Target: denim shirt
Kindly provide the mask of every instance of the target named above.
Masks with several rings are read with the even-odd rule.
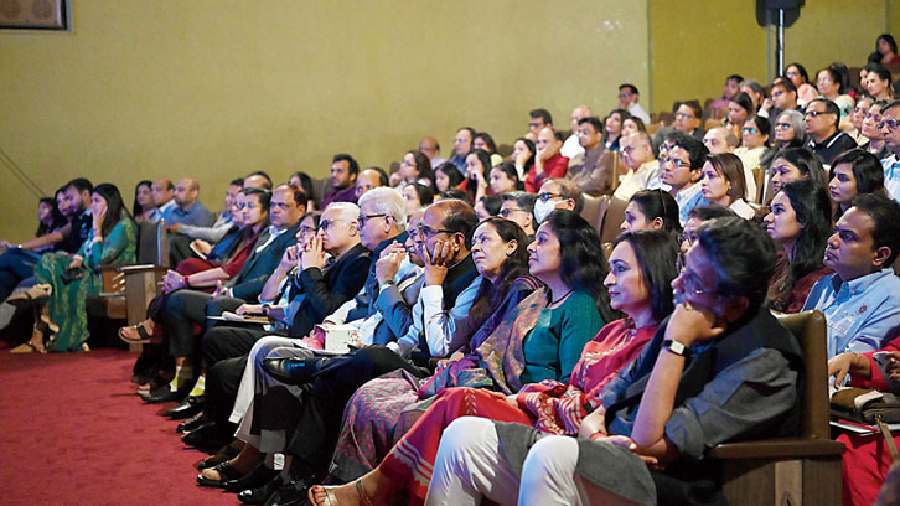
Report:
[[[695,183],[689,188],[677,192],[673,196],[679,208],[679,221],[683,227],[688,220],[690,211],[697,207],[701,206],[701,202],[703,199],[702,189],[700,183]]]
[[[895,154],[882,160],[881,161],[884,171],[884,185],[890,197],[895,201],[900,202],[900,158]]]
[[[829,359],[841,353],[849,351],[860,352],[872,351],[880,348],[890,330],[900,325],[900,281],[891,268],[882,270],[850,281],[844,282],[834,274],[823,276],[813,287],[802,310],[818,309],[825,314],[827,321],[827,350]]]

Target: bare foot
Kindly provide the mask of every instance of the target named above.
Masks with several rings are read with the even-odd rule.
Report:
[[[309,489],[308,496],[310,503],[316,506],[331,506],[335,505],[346,506],[356,505],[367,506],[379,504],[388,504],[392,495],[393,488],[387,480],[381,480],[382,474],[375,470],[360,478],[345,485],[333,487],[315,485]]]
[[[149,342],[155,330],[155,324],[152,320],[148,319],[141,322],[136,325],[123,327],[119,331],[119,335],[121,339],[127,342]]]

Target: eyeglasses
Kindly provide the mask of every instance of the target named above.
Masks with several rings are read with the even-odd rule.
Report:
[[[430,238],[438,234],[442,233],[451,234],[455,232],[447,229],[433,229],[427,225],[423,223],[419,223],[416,228],[416,233],[420,236]]]
[[[527,211],[522,209],[518,209],[504,208],[506,209],[501,209],[498,213],[500,217],[505,218],[509,218],[509,216],[516,212],[526,213],[527,214],[531,214]]]
[[[882,119],[878,124],[878,130],[882,130],[886,128],[890,131],[894,131],[900,123],[900,120],[896,119]]]
[[[360,215],[359,222],[361,226],[365,226],[368,221],[368,220],[378,218],[384,218],[388,216],[387,214],[374,214],[372,215]]]
[[[346,221],[340,220],[328,221],[330,220],[321,220],[320,223],[319,230],[326,230],[330,228],[331,226],[342,222],[347,223]]]
[[[814,111],[806,111],[805,116],[811,118],[816,118],[820,116],[828,114],[833,114],[826,111],[816,111],[812,110]]]
[[[543,126],[543,123],[533,122],[529,122],[531,123],[528,123],[529,128],[538,128]]]
[[[675,117],[679,119],[694,119],[694,118],[693,114],[689,113],[680,112],[675,114]]]
[[[303,234],[308,234],[317,232],[318,229],[315,227],[304,225],[299,228],[300,233]]]
[[[563,196],[562,195],[558,193],[548,192],[542,192],[537,194],[537,199],[544,202],[551,200],[550,199],[556,198],[560,198]]]
[[[666,162],[670,163],[676,167],[677,168],[681,168],[687,166],[689,167],[689,161],[681,160],[683,159],[671,158],[667,158]]]
[[[742,128],[742,133],[745,134],[752,135],[757,133],[757,129],[753,127],[744,127],[746,128]]]
[[[787,130],[793,127],[791,123],[775,123],[775,128],[779,130]]]

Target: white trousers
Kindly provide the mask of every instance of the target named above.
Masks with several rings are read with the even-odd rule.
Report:
[[[462,417],[451,423],[443,433],[426,501],[427,505],[479,506],[484,497],[503,505],[539,505],[580,506],[585,504],[575,480],[575,471],[579,450],[575,439],[562,436],[548,436],[543,438],[532,447],[524,463],[521,477],[515,475],[510,464],[501,454],[494,424],[490,420],[472,417]]]

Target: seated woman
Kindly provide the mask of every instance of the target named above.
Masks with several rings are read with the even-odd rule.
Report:
[[[362,497],[369,497],[376,503],[388,503],[391,497],[407,490],[411,503],[421,504],[424,500],[441,433],[453,420],[462,416],[474,416],[529,425],[543,433],[576,435],[582,420],[592,412],[603,412],[600,395],[606,385],[620,369],[633,361],[656,332],[658,324],[673,311],[671,284],[676,275],[677,247],[673,235],[659,231],[624,232],[619,238],[609,260],[610,272],[604,280],[612,308],[624,312],[627,318],[609,323],[586,345],[567,383],[551,380],[526,385],[516,394],[508,396],[482,389],[453,388],[442,391],[434,402],[375,469],[353,483],[340,487],[313,487],[309,494],[312,504],[350,504],[363,502]]]
[[[434,183],[434,176],[431,167],[430,161],[424,153],[418,150],[409,150],[403,157],[400,163],[399,174],[405,186],[410,184],[417,183],[433,189]]]
[[[406,202],[407,216],[419,214],[429,205],[434,201],[434,192],[431,186],[427,186],[420,183],[407,183],[402,188],[402,193]]]
[[[770,310],[786,313],[796,313],[801,311],[811,288],[825,274],[832,272],[822,264],[827,240],[831,233],[831,222],[829,218],[831,204],[824,189],[818,187],[810,181],[799,181],[784,185],[781,191],[776,194],[771,203],[769,212],[764,219],[767,234],[781,247],[776,270],[769,288],[768,294]]]
[[[747,201],[758,202],[758,190],[753,170],[761,166],[761,158],[767,153],[770,131],[770,124],[768,120],[753,114],[744,124],[742,130],[742,146],[734,150],[734,154],[740,158],[744,169],[744,173],[747,189]]]
[[[477,200],[474,207],[476,216],[479,222],[481,222],[491,217],[497,217],[500,212],[502,204],[502,197],[499,195],[484,195]]]
[[[150,302],[147,319],[135,325],[123,327],[119,330],[119,335],[122,340],[131,343],[148,343],[158,330],[154,319],[165,304],[165,296],[180,289],[187,288],[213,292],[220,283],[226,281],[239,273],[246,261],[253,252],[260,234],[267,224],[270,193],[255,189],[245,189],[238,194],[232,215],[235,228],[212,249],[206,259],[200,258],[190,258],[179,263],[175,270],[169,270],[164,279],[162,293]]]
[[[135,222],[139,224],[150,221],[155,208],[151,191],[152,185],[152,181],[148,180],[143,180],[138,182],[134,189],[134,198],[132,214]]]
[[[529,246],[529,272],[547,285],[505,312],[493,314],[500,322],[493,331],[476,333],[456,360],[442,365],[434,379],[420,382],[408,377],[384,375],[362,386],[354,395],[345,412],[343,428],[332,462],[332,476],[342,481],[350,481],[371,470],[389,450],[393,442],[407,431],[429,404],[416,401],[430,397],[441,387],[466,386],[464,382],[438,382],[440,378],[458,376],[476,366],[487,371],[491,381],[481,384],[504,394],[516,393],[525,384],[545,380],[566,381],[574,368],[584,343],[606,323],[616,319],[616,313],[609,308],[607,292],[601,285],[606,269],[596,231],[582,218],[572,211],[553,211],[538,230],[535,241]]]
[[[788,110],[779,114],[771,126],[770,149],[766,150],[760,159],[760,165],[765,175],[762,199],[764,203],[769,202],[774,194],[774,190],[770,187],[771,169],[775,156],[785,149],[795,147],[802,147],[806,141],[806,130],[805,117],[802,112],[794,110]]]
[[[740,218],[721,218],[701,225],[697,240],[688,252],[684,269],[672,284],[677,307],[635,361],[607,384],[602,395],[604,416],[582,421],[578,440],[567,435],[545,435],[531,427],[464,416],[452,422],[442,436],[426,500],[426,504],[479,504],[483,497],[500,504],[722,504],[724,500],[716,482],[717,466],[703,458],[710,447],[736,439],[788,436],[799,432],[801,408],[796,383],[802,368],[802,351],[791,333],[777,322],[765,306],[766,289],[775,266],[775,247],[756,225]]]
[[[827,183],[827,175],[821,161],[811,150],[804,148],[786,148],[776,154],[771,165],[771,175],[769,183],[772,196],[781,190],[784,184],[800,180],[811,180],[817,185],[824,188]]]
[[[438,166],[434,172],[436,193],[439,194],[458,189],[459,185],[464,182],[464,178],[455,165],[449,162],[447,162]]]
[[[755,216],[756,212],[746,201],[746,184],[743,165],[740,159],[735,154],[725,153],[723,154],[709,156],[702,169],[701,185],[703,198],[699,206],[718,205],[732,210],[740,217],[749,220]]]
[[[847,506],[867,506],[875,504],[881,488],[892,465],[890,454],[884,438],[879,435],[860,435],[847,432],[840,434],[836,439],[847,447],[842,456],[843,504]],[[849,373],[851,387],[872,389],[882,392],[890,392],[900,396],[900,336],[896,334],[879,352],[890,354],[885,366],[880,366],[874,357],[876,352],[857,353],[853,352],[842,353],[828,361],[828,374],[835,377],[835,385],[843,385]],[[900,446],[900,435],[894,435],[895,445]]]
[[[413,361],[406,360],[386,346],[368,346],[332,361],[318,374],[304,383],[300,409],[292,399],[300,393],[284,386],[284,382],[271,380],[272,376],[261,364],[248,363],[248,367],[258,366],[255,375],[256,395],[241,419],[238,437],[246,443],[236,458],[202,472],[197,481],[204,485],[215,485],[227,478],[240,476],[252,470],[262,459],[262,453],[284,453],[286,446],[292,456],[291,471],[301,476],[321,476],[328,464],[346,403],[361,384],[384,373],[404,370],[414,379],[427,373]],[[477,292],[465,319],[445,323],[446,313],[435,318],[426,318],[416,310],[411,316],[415,320],[409,332],[423,352],[441,357],[460,347],[477,329],[497,324],[490,317],[502,308],[513,307],[540,285],[526,273],[526,240],[520,228],[507,220],[492,218],[475,228],[471,256],[479,276],[470,284]],[[451,239],[419,233],[419,256],[425,261],[426,286],[420,293],[420,300],[424,300],[424,292],[433,288],[454,282],[446,269],[435,263],[435,252],[448,249]],[[425,221],[448,206],[432,206],[426,213]],[[274,356],[284,356],[280,348],[270,350]],[[293,442],[289,439],[295,428],[298,432]],[[460,294],[455,300],[461,301],[470,295]],[[304,428],[317,433],[303,433]],[[406,346],[401,342],[401,353]]]
[[[523,182],[523,189],[526,175],[530,172],[535,162],[535,157],[537,152],[534,142],[528,138],[520,137],[514,142],[512,154],[509,161],[514,164],[518,175],[518,179]]]
[[[494,167],[490,171],[490,190],[496,195],[523,190],[524,185],[519,178],[515,166],[509,163],[504,163]]]
[[[93,218],[93,225],[88,239],[74,256],[64,253],[48,253],[43,255],[35,268],[36,287],[40,286],[49,297],[30,341],[22,345],[29,351],[89,351],[87,343],[88,336],[86,299],[100,293],[102,287],[101,268],[130,264],[135,261],[136,227],[124,205],[122,198],[116,186],[107,183],[96,186],[91,195],[91,211]],[[12,351],[26,351],[24,348]]]
[[[466,156],[466,180],[460,185],[460,189],[465,190],[469,197],[468,200],[472,202],[477,202],[483,197],[492,194],[488,181],[492,166],[490,157],[490,153],[484,150],[475,149]]]
[[[851,205],[857,195],[868,193],[875,193],[886,195],[884,184],[884,171],[877,157],[867,152],[863,149],[853,149],[842,154],[835,158],[832,168],[833,176],[828,187],[835,206],[833,222],[836,222]]]
[[[682,229],[679,219],[679,213],[677,204],[669,191],[658,190],[645,190],[637,192],[630,198],[624,214],[624,220],[621,226],[622,232],[631,232],[641,230],[661,230],[670,234],[675,237],[681,234]]]

